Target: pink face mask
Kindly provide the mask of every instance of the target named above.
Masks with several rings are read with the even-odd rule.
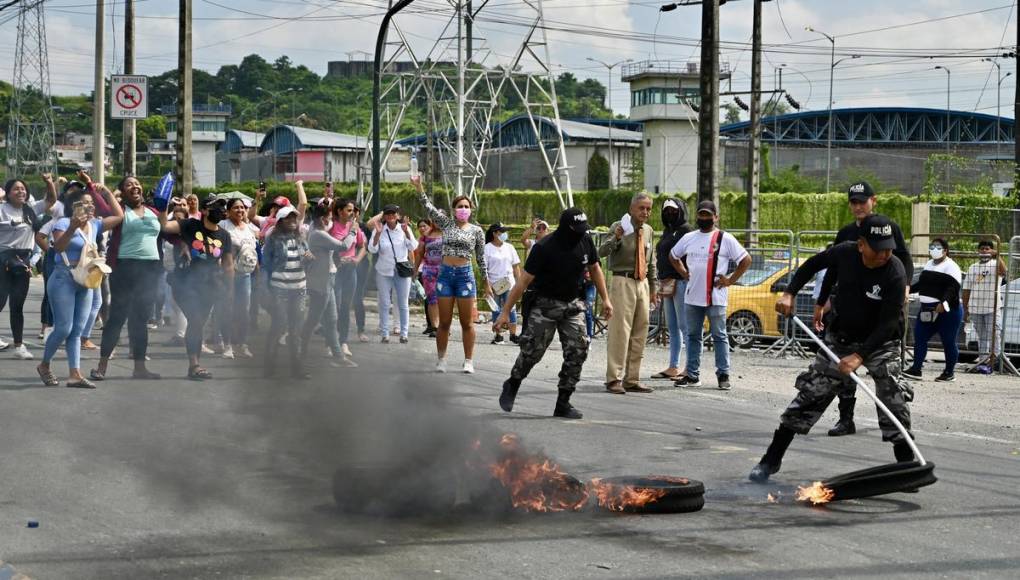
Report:
[[[471,208],[456,208],[454,211],[455,218],[460,221],[466,221],[470,218],[471,212]]]

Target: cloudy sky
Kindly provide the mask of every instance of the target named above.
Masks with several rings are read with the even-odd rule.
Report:
[[[763,86],[772,89],[775,68],[784,65],[783,87],[809,109],[827,108],[830,42],[804,28],[809,26],[836,37],[836,59],[848,58],[836,67],[834,106],[909,106],[945,108],[948,76],[937,65],[951,69],[951,106],[955,109],[995,114],[997,78],[994,65],[981,60],[1016,44],[1016,0],[773,0],[765,4]],[[283,54],[321,74],[330,60],[362,59],[373,48],[375,31],[387,3],[382,0],[194,0],[195,21],[194,66],[214,73],[222,64],[236,64],[246,54],[257,53],[271,61]],[[569,70],[580,76],[608,80],[605,69],[588,61],[587,57],[613,62],[625,59],[686,61],[697,60],[701,7],[683,7],[661,14],[658,2],[609,0],[544,0],[551,60],[556,71]],[[74,94],[92,90],[95,4],[88,0],[46,0],[46,12],[53,93]],[[136,0],[137,73],[158,74],[176,66],[176,3],[171,0]],[[490,0],[475,26],[479,43],[489,49],[486,64],[506,63],[519,46],[529,12],[518,0]],[[749,85],[751,0],[732,0],[721,8],[722,58],[733,68],[732,90],[747,90]],[[397,22],[418,55],[426,55],[450,18],[450,3],[440,0],[417,0]],[[107,2],[107,72],[118,72],[123,53],[123,0]],[[16,24],[8,10],[0,14],[0,32],[8,39],[0,49],[0,78],[11,80]],[[613,109],[626,115],[629,94],[614,70]],[[1012,117],[1013,75],[1002,81],[1003,115]],[[1003,74],[1016,69],[1015,59],[1002,59]]]

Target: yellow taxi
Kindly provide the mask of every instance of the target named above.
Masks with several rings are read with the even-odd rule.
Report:
[[[727,332],[732,345],[742,348],[749,348],[758,340],[779,338],[782,334],[775,309],[775,305],[787,283],[790,265],[787,259],[762,259],[756,256],[751,266],[736,284],[729,288],[727,311]]]

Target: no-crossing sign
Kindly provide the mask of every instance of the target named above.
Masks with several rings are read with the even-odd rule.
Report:
[[[147,119],[147,77],[131,75],[112,75],[111,80],[111,119]]]

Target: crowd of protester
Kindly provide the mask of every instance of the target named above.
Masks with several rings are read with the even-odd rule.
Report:
[[[533,248],[552,233],[547,222],[536,216],[520,237],[524,261],[500,221],[483,229],[472,219],[473,201],[465,196],[455,198],[449,210],[437,208],[425,193],[419,178],[412,179],[426,214],[414,224],[406,211],[392,204],[364,221],[356,200],[334,197],[328,183],[323,198],[308,200],[302,181],[296,181],[296,203],[281,195],[267,201],[264,184],[253,199],[243,195],[186,196],[157,203],[134,177],[125,177],[112,191],[81,172],[70,182],[43,175],[46,190],[42,200],[33,200],[24,181],[13,179],[5,184],[0,211],[0,308],[9,310],[12,342],[0,345],[22,361],[37,357],[24,342],[25,305],[33,269],[42,273],[44,290],[40,316],[44,345],[37,371],[45,385],[60,384],[50,364],[59,349],[67,351],[67,387],[94,388],[110,374],[110,364],[127,326],[126,356],[133,361],[132,379],[153,380],[161,377],[147,368],[149,331],[164,325],[172,329],[170,344],[186,348],[188,379],[207,380],[213,376],[201,363],[202,356],[254,359],[249,339],[263,310],[269,314],[261,360],[266,377],[288,368],[291,378],[308,378],[309,358],[326,354],[331,367],[358,367],[351,342],[371,342],[366,326],[364,295],[370,279],[378,290],[378,341],[409,343],[411,298],[422,302],[426,337],[436,340],[436,372],[446,372],[448,345],[456,309],[462,333],[463,373],[473,373],[478,282],[495,320],[506,308],[508,337],[497,328],[492,344],[518,344],[524,318],[507,302]],[[608,326],[606,389],[617,394],[652,390],[638,381],[650,312],[660,301],[670,340],[668,367],[651,378],[673,379],[678,386],[698,386],[704,320],[716,342],[726,344],[726,291],[750,265],[750,257],[734,237],[718,229],[718,211],[710,201],[699,204],[692,228],[683,200],[668,198],[659,201],[664,231],[658,235],[647,222],[655,208],[651,197],[639,193],[622,219],[611,225],[598,250],[612,274],[609,290],[617,314]],[[943,377],[951,377],[957,358],[954,337],[965,319],[975,324],[983,357],[995,354],[991,335],[999,326],[989,287],[1006,273],[991,244],[981,244],[982,261],[973,266],[961,288],[961,270],[949,256],[949,242],[936,238],[919,284],[923,312],[936,312],[916,325],[915,364],[904,373],[919,379],[929,337],[938,333],[949,347]],[[579,284],[588,343],[596,332],[595,284],[586,270]],[[715,349],[718,388],[729,389],[729,348]],[[83,373],[80,351],[97,348],[97,366]],[[98,347],[89,339],[94,329],[101,330]],[[679,364],[686,345],[686,365]]]

